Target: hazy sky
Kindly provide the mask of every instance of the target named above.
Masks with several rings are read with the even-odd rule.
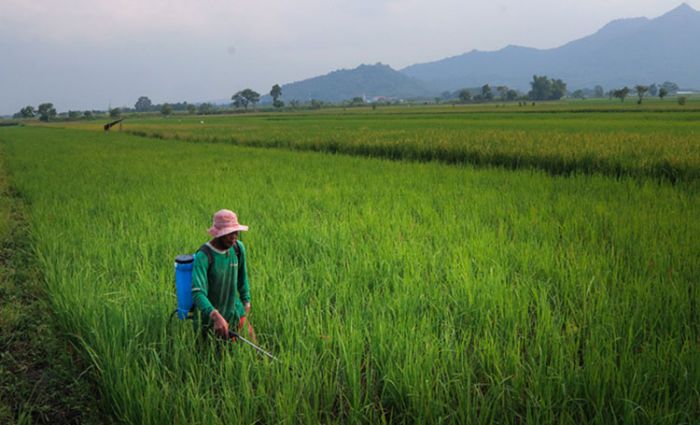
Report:
[[[50,101],[61,111],[72,109],[105,109],[109,106],[133,106],[140,95],[146,95],[155,103],[183,101],[196,102],[230,98],[235,91],[249,87],[266,94],[274,83],[284,84],[323,74],[338,68],[354,68],[360,64],[382,62],[398,69],[412,64],[436,60],[473,50],[496,50],[511,44],[542,48],[551,48],[590,34],[613,19],[643,16],[656,17],[678,6],[680,0],[291,0],[131,0],[113,1],[89,0],[0,0],[0,114],[12,114],[24,106]],[[700,10],[700,0],[687,0],[690,6]]]

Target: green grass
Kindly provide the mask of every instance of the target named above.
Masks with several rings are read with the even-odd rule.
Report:
[[[327,422],[486,423],[693,423],[700,420],[700,331],[698,275],[700,268],[700,208],[697,185],[686,180],[671,184],[648,179],[577,174],[557,178],[540,171],[512,171],[402,162],[212,144],[197,144],[55,129],[0,129],[15,183],[32,205],[31,231],[56,318],[66,332],[77,335],[99,374],[102,390],[120,420],[133,423]],[[267,363],[243,345],[217,349],[197,346],[188,322],[169,325],[166,318],[175,305],[172,262],[175,255],[192,251],[204,241],[211,214],[219,208],[233,208],[251,229],[244,237],[250,256],[254,322],[262,345],[279,356],[281,363]]]
[[[492,105],[443,106],[339,109],[294,113],[239,114],[223,116],[189,116],[126,118],[123,129],[133,134],[198,142],[217,142],[247,146],[288,148],[384,158],[496,166],[512,169],[541,169],[556,175],[579,173],[661,178],[672,181],[697,180],[700,174],[700,102],[690,102],[684,108],[668,100],[647,102],[642,105],[604,101],[546,103],[519,107],[515,105]],[[80,122],[61,125],[102,131],[100,123]]]

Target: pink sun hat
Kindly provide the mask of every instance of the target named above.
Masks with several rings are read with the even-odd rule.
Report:
[[[237,231],[248,231],[248,226],[239,224],[236,214],[228,209],[223,209],[216,212],[213,217],[213,223],[212,227],[208,229],[208,233],[215,238]]]

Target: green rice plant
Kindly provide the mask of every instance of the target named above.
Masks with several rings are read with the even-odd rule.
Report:
[[[692,423],[700,420],[700,331],[698,275],[700,259],[698,186],[692,181],[667,182],[645,179],[580,174],[558,177],[536,170],[512,171],[405,162],[205,143],[200,144],[80,131],[36,128],[7,128],[0,133],[14,184],[30,204],[33,242],[57,320],[88,356],[116,418],[131,423],[408,423],[651,423]],[[172,262],[176,254],[193,251],[205,239],[212,212],[224,207],[234,209],[251,230],[243,237],[250,256],[254,322],[261,344],[281,358],[279,364],[266,361],[244,346],[197,342],[189,323],[167,323],[175,304]]]
[[[571,104],[557,104],[534,108],[454,107],[429,107],[344,110],[279,114],[240,114],[224,116],[183,116],[176,118],[129,118],[125,124],[125,131],[138,135],[169,139],[182,139],[197,142],[214,142],[259,147],[273,147],[420,161],[438,161],[456,164],[494,165],[511,169],[541,169],[553,174],[598,173],[613,176],[649,176],[671,181],[696,179],[700,174],[700,112],[697,108],[681,109],[656,101],[645,108],[604,104],[605,108],[582,109]],[[101,130],[101,125],[91,122],[66,124],[74,127]]]

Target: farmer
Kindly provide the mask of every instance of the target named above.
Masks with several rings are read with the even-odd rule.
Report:
[[[236,214],[230,210],[222,209],[214,214],[212,227],[207,230],[213,238],[201,247],[194,257],[192,280],[192,294],[195,307],[195,327],[205,332],[212,330],[222,338],[229,338],[229,329],[240,331],[246,323],[246,316],[251,310],[249,285],[247,271],[246,252],[242,242],[238,240],[239,232],[248,231],[248,226],[239,224]],[[248,329],[251,339],[256,340],[252,326],[248,322]]]

